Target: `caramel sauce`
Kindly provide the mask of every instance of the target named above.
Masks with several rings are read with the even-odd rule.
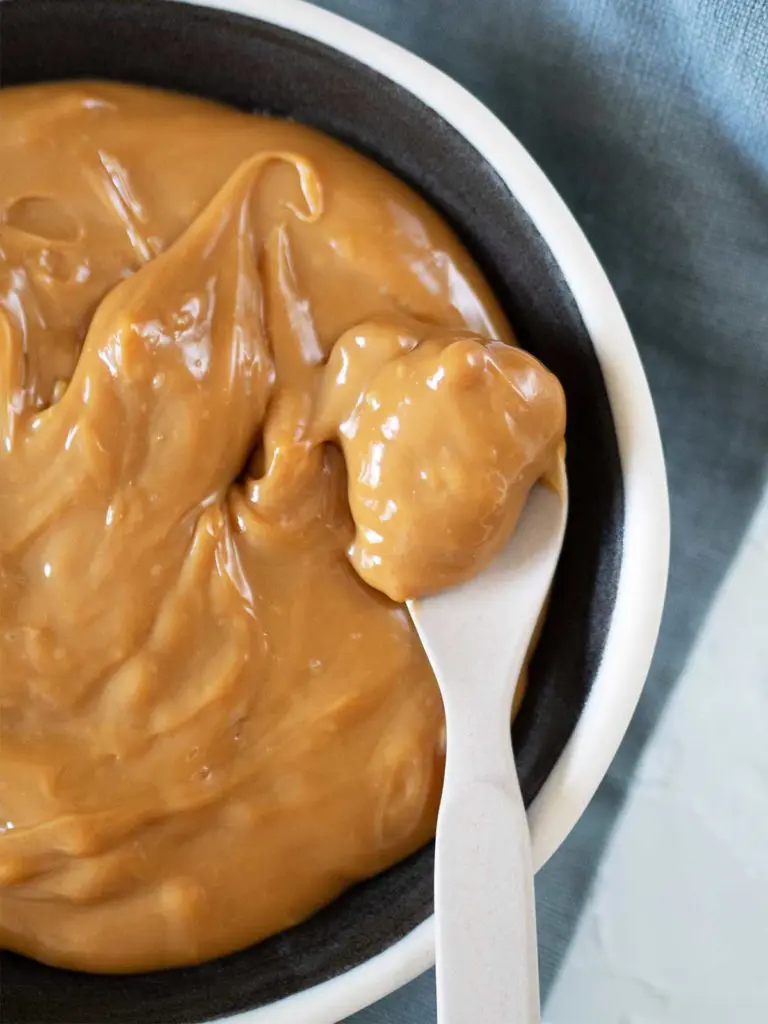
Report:
[[[564,395],[552,375],[520,349],[478,269],[442,220],[412,191],[381,168],[317,131],[183,97],[101,82],[0,90],[0,945],[57,965],[93,971],[131,971],[193,963],[235,950],[301,921],[353,883],[381,871],[422,846],[434,833],[443,766],[444,728],[440,694],[401,601],[453,584],[479,570],[508,538],[531,485],[550,469],[564,431]]]

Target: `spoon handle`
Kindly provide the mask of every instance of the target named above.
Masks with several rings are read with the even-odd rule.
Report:
[[[449,764],[437,827],[435,877],[437,992],[438,1022],[447,1024],[539,1024],[540,1017],[535,911],[529,830],[515,770],[490,779],[451,782]]]

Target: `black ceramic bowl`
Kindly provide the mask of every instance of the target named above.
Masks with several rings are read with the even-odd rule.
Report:
[[[480,104],[445,76],[398,48],[321,10],[290,0],[207,0],[214,8],[165,0],[0,0],[0,86],[79,77],[116,79],[179,90],[309,123],[355,146],[409,182],[448,219],[487,274],[522,343],[554,370],[564,386],[568,404],[569,525],[548,614],[514,733],[519,770],[530,815],[536,863],[541,864],[569,831],[602,777],[626,727],[642,686],[656,635],[666,576],[668,521],[664,472],[654,413],[632,339],[609,284],[577,226],[547,181],[511,135]],[[353,889],[303,925],[240,953],[202,966],[128,977],[89,976],[51,969],[8,953],[1,955],[0,1012],[4,1024],[134,1024],[138,1021],[190,1024],[238,1014],[238,1021],[335,1021],[417,974],[430,963],[433,851],[429,846],[393,869]]]

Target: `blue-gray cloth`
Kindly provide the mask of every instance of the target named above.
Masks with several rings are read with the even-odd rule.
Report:
[[[637,339],[656,402],[667,455],[673,518],[673,548],[668,605],[653,670],[633,724],[604,784],[575,832],[537,879],[542,984],[547,993],[577,923],[602,850],[631,784],[633,770],[671,689],[717,585],[730,562],[766,479],[768,443],[768,0],[321,0],[321,5],[360,22],[422,55],[467,86],[507,123],[548,174],[581,223],[616,288]],[[351,1019],[357,1024],[430,1024],[435,1018],[432,974]]]

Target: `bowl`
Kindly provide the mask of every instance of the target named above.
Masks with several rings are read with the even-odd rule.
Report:
[[[573,827],[603,777],[628,725],[648,669],[659,626],[668,566],[669,516],[663,457],[652,401],[632,337],[607,278],[572,216],[538,167],[505,127],[473,97],[448,77],[390,42],[300,0],[207,0],[202,4],[173,0],[5,0],[0,6],[0,68],[3,86],[54,79],[108,78],[174,89],[306,122],[346,141],[405,179],[445,216],[484,270],[523,344],[558,374],[566,392],[569,413],[567,461],[571,504],[565,543],[525,699],[514,727],[514,740],[531,829],[535,864],[541,866]],[[406,861],[349,891],[309,921],[242,952],[197,967],[116,978],[59,971],[6,952],[1,958],[3,1018],[8,1024],[178,1022],[189,1024],[223,1018],[243,1024],[318,1023],[339,1020],[416,976],[433,963],[432,885],[433,849],[429,846]]]

